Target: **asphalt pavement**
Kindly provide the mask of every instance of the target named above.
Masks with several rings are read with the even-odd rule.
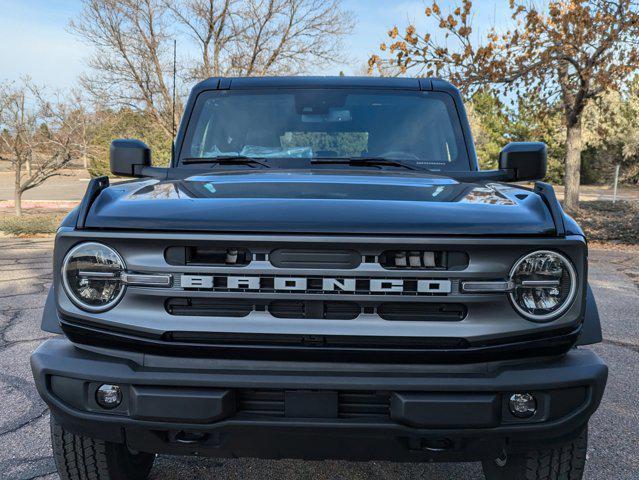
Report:
[[[0,396],[0,480],[58,479],[51,453],[48,425],[48,411],[35,390],[29,366],[29,354],[49,335],[39,331],[40,317],[51,278],[52,239],[22,239],[0,238]],[[591,252],[590,278],[603,320],[605,342],[594,347],[610,367],[609,383],[601,406],[591,421],[586,480],[639,480],[639,474],[639,328],[639,251],[595,250]],[[151,478],[157,480],[222,480],[226,479],[261,480],[337,479],[344,480],[385,479],[468,480],[482,478],[480,464],[398,464],[386,462],[353,463],[340,461],[308,462],[288,460],[269,461],[250,459],[225,460],[161,456],[156,461]]]

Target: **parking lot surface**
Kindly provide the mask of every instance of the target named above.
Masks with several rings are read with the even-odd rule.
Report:
[[[40,319],[47,291],[51,281],[51,256],[53,243],[51,239],[22,239],[0,238],[0,414],[0,480],[57,479],[50,447],[48,410],[38,396],[33,384],[29,364],[29,354],[49,335],[39,331]],[[639,251],[609,250],[591,250],[590,281],[596,296],[603,321],[605,342],[594,347],[611,368],[608,386],[601,406],[591,422],[586,480],[639,480],[639,324]],[[346,480],[383,479],[467,480],[482,478],[480,464],[399,464],[383,462],[354,463],[338,461],[310,462],[287,460],[270,461],[250,459],[224,460],[159,456],[150,477],[157,480],[236,479],[248,480],[267,479],[281,480],[316,479]]]

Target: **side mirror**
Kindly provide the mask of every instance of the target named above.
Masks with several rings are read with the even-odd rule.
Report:
[[[541,180],[545,177],[547,169],[547,148],[545,143],[539,142],[511,142],[502,149],[499,158],[499,169],[508,173],[512,181]]]
[[[151,153],[149,148],[143,141],[132,139],[118,139],[112,141],[110,147],[110,170],[115,175],[126,177],[141,177],[143,168],[151,166]]]

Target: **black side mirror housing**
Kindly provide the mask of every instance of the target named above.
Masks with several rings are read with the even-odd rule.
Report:
[[[547,148],[545,143],[539,142],[511,142],[501,150],[499,158],[499,170],[504,171],[508,174],[512,181],[541,180],[546,176],[547,168]]]
[[[126,177],[143,177],[142,169],[151,166],[151,152],[148,146],[144,142],[134,139],[116,139],[111,142],[110,149],[110,170],[114,175]]]

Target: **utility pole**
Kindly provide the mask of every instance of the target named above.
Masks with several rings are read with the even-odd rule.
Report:
[[[616,203],[617,198],[618,184],[620,170],[620,166],[621,165],[617,164],[615,170],[614,182],[613,199],[613,204]]]

